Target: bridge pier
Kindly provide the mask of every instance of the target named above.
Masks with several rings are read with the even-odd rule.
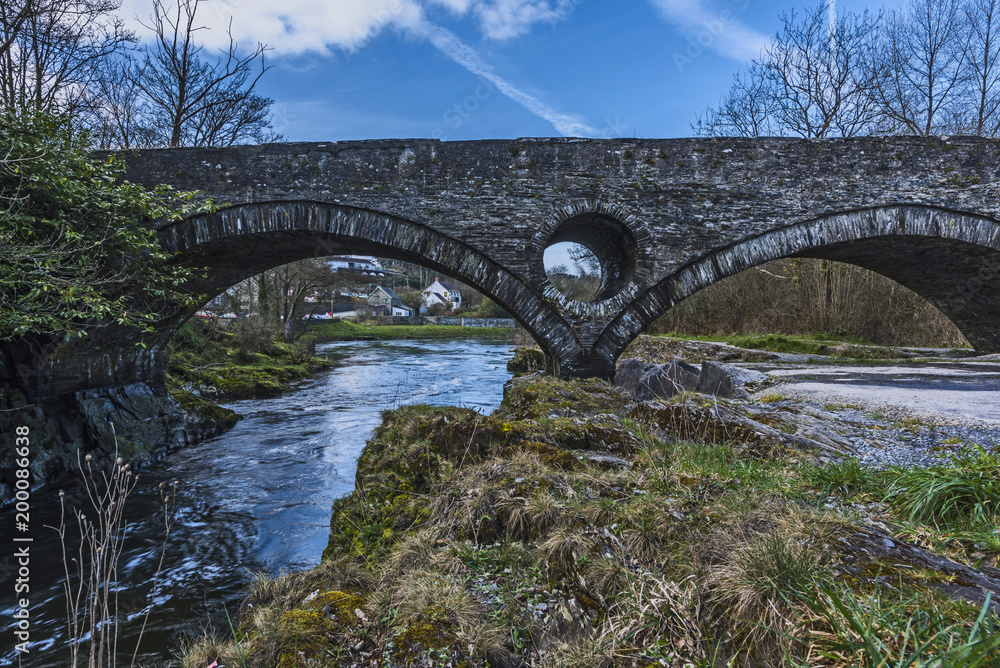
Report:
[[[556,357],[555,374],[563,378],[599,378],[613,382],[616,367],[614,359],[607,355],[592,349],[584,349],[571,356]]]

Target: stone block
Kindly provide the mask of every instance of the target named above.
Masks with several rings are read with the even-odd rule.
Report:
[[[747,398],[749,394],[745,387],[747,383],[764,381],[767,376],[761,372],[729,364],[712,361],[703,361],[697,388],[698,392],[720,396],[726,398]]]

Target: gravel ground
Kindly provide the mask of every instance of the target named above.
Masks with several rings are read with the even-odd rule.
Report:
[[[806,367],[800,366],[766,369],[767,373],[781,380],[781,384],[763,390],[758,394],[780,394],[833,411],[849,430],[841,434],[857,448],[861,463],[881,469],[897,466],[929,466],[946,463],[958,453],[974,451],[978,445],[989,450],[1000,449],[1000,368],[997,364],[948,362],[900,366]]]

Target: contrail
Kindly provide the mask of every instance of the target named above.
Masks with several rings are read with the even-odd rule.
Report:
[[[502,93],[519,104],[533,114],[551,123],[562,136],[599,136],[599,132],[578,118],[557,111],[538,99],[519,89],[496,73],[490,65],[472,48],[450,31],[442,27],[425,22],[420,29],[433,45],[454,62],[472,73],[489,81]]]

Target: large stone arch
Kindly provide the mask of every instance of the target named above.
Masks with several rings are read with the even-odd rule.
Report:
[[[177,254],[177,261],[207,268],[204,276],[190,283],[191,292],[214,295],[236,283],[270,268],[305,258],[332,255],[348,251],[413,262],[455,277],[473,286],[504,307],[552,355],[564,374],[577,375],[576,365],[585,353],[574,331],[541,296],[520,278],[470,246],[419,223],[375,211],[348,206],[310,201],[277,201],[239,205],[173,222],[160,228],[159,235],[166,250]],[[163,332],[164,341],[194,311],[189,309],[173,317]]]
[[[1000,222],[974,214],[926,206],[889,206],[832,214],[766,232],[705,254],[665,277],[629,304],[604,330],[594,349],[615,360],[633,339],[654,320],[687,297],[720,280],[772,260],[791,257],[807,257],[829,259],[854,264],[889,277],[930,301],[954,322],[978,352],[1000,352]]]

